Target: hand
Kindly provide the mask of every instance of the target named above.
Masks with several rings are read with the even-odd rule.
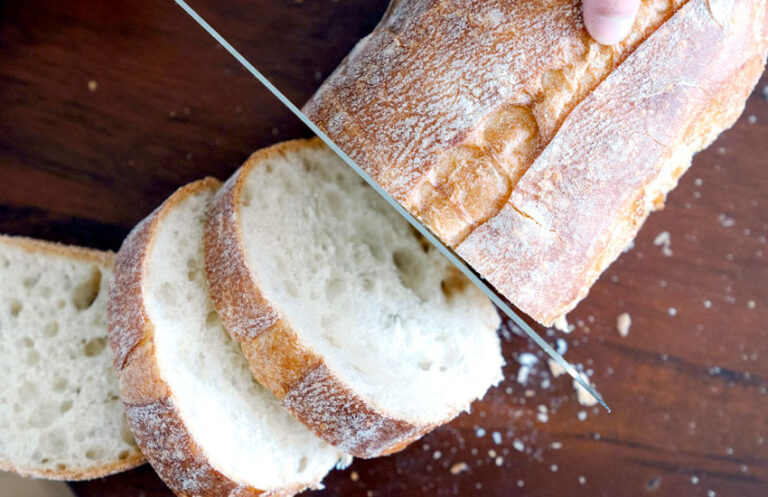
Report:
[[[618,43],[626,37],[632,26],[639,8],[640,0],[583,0],[583,11],[585,26],[591,36],[598,42],[605,45],[610,45]]]

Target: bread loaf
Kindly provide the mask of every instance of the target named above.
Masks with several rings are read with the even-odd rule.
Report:
[[[643,0],[632,31],[624,42],[607,48],[591,40],[583,27],[579,0],[524,1],[490,0],[395,0],[374,32],[360,42],[302,110],[385,189],[450,246],[514,304],[540,322],[548,325],[574,307],[604,270],[636,234],[649,212],[662,207],[665,197],[690,164],[691,157],[735,121],[764,66],[768,41],[768,6],[765,0]]]
[[[0,403],[0,470],[10,470],[25,476],[53,479],[79,480],[97,478],[137,466],[144,462],[129,429],[122,404],[118,397],[118,383],[111,365],[111,357],[106,345],[106,321],[107,289],[112,276],[112,253],[16,237],[0,236]]]
[[[394,452],[433,428],[453,418],[500,380],[503,360],[496,331],[500,320],[491,303],[432,248],[416,236],[407,223],[318,140],[287,142],[255,153],[218,193],[206,226],[206,271],[213,301],[232,337],[241,344],[256,378],[271,390],[298,419],[326,441],[357,457],[369,457]]]
[[[315,486],[343,455],[323,442],[292,418],[271,393],[255,382],[239,349],[224,330],[208,297],[203,270],[203,229],[207,207],[220,183],[208,178],[183,187],[131,232],[118,254],[109,303],[109,339],[131,428],[146,457],[161,478],[178,496],[289,496],[309,486]]]

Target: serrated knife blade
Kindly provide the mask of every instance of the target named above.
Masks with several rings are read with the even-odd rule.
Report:
[[[578,371],[559,354],[495,293],[489,285],[475,274],[466,263],[386,192],[295,105],[238,51],[190,6],[183,0],[173,0],[249,72],[262,84],[289,110],[330,148],[392,207],[403,217],[477,287],[510,319],[532,340],[563,368],[574,380],[591,394],[607,411],[611,412],[610,408],[604,401],[601,396]]]

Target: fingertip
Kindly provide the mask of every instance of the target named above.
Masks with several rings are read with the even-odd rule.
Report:
[[[590,35],[599,43],[606,45],[612,45],[620,42],[629,34],[635,19],[639,5],[639,0],[584,0],[583,9],[585,26]]]

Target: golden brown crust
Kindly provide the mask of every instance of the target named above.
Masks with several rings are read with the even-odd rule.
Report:
[[[217,469],[207,458],[205,453],[192,437],[176,407],[170,387],[161,376],[155,354],[153,325],[145,307],[142,282],[147,270],[150,252],[159,223],[172,208],[189,196],[205,190],[215,191],[221,185],[216,179],[206,178],[181,188],[132,231],[117,254],[114,280],[110,290],[108,313],[109,342],[114,354],[122,399],[125,405],[130,425],[137,442],[148,460],[166,484],[179,496],[240,497],[274,495],[292,495],[305,487],[289,488],[266,492],[230,478]]]
[[[9,461],[0,460],[0,470],[13,472],[24,477],[74,481],[79,480],[88,480],[107,476],[134,468],[144,463],[144,458],[140,452],[135,451],[123,459],[98,467],[83,469],[70,468],[63,470],[54,470],[39,468],[21,467]],[[24,237],[0,235],[0,243],[20,248],[30,253],[74,259],[99,265],[104,269],[112,269],[114,260],[114,254],[109,252]]]
[[[0,235],[0,242],[17,247],[31,253],[40,253],[98,264],[106,268],[112,268],[115,255],[111,252],[69,245],[19,236]]]
[[[688,165],[692,153],[702,148],[737,117],[766,57],[766,2],[762,0],[643,0],[633,30],[625,41],[612,47],[600,47],[583,30],[579,0],[540,2],[402,0],[393,4],[376,30],[359,44],[305,106],[303,111],[390,193],[455,250],[519,308],[546,325],[575,306],[603,270],[635,234],[650,210],[658,207]],[[668,129],[663,135],[664,152],[648,156],[624,158],[622,152],[631,147],[643,148],[625,124],[631,118],[639,131],[648,126]],[[589,164],[595,169],[618,164],[626,173],[638,168],[644,176],[633,184],[605,175],[606,181],[590,185],[577,167]],[[659,73],[678,90],[657,89],[663,96],[650,100],[638,84],[651,89],[648,79]],[[582,204],[619,201],[614,210],[586,212]],[[709,99],[688,94],[697,86],[709,94]],[[592,119],[592,128],[583,125],[582,119]],[[650,148],[660,145],[646,136]],[[636,80],[635,88],[620,82]]]
[[[239,216],[240,197],[244,182],[249,172],[271,156],[277,156],[299,148],[323,146],[318,139],[285,142],[254,153],[236,174],[229,179],[217,194],[208,216],[205,236],[206,272],[213,302],[224,324],[234,339],[240,343],[255,377],[278,397],[292,414],[323,440],[357,457],[368,458],[401,450],[409,443],[443,422],[426,425],[395,418],[351,390],[294,331],[289,323],[263,294],[248,265]]]
[[[645,159],[644,171],[683,172],[691,154],[734,120],[753,81],[766,49],[765,0],[644,0],[629,38],[614,47],[601,47],[591,40],[582,26],[579,1],[513,2],[486,0],[404,0],[394,3],[376,30],[359,44],[305,106],[303,111],[396,199],[464,257],[518,307],[545,324],[577,304],[606,265],[617,256],[616,242],[633,236],[647,214],[646,206],[630,216],[631,207],[595,221],[604,226],[600,232],[578,233],[560,228],[585,222],[569,211],[550,209],[545,219],[515,209],[520,199],[535,202],[543,192],[535,187],[542,178],[532,169],[541,166],[547,149],[571,147],[610,159],[618,142],[606,132],[626,119],[624,112],[660,111],[642,121],[640,125],[674,125],[674,140],[665,144],[671,149],[686,149],[687,156],[673,153]],[[665,69],[671,81],[699,87],[709,76],[722,77],[727,86],[707,89],[713,94],[739,96],[688,105],[669,101],[667,108],[631,106],[642,94],[636,89],[611,96],[600,89],[616,78],[647,77]],[[606,182],[600,186],[603,197],[626,195],[642,203],[648,193],[655,193],[659,203],[675,181],[662,185],[650,177],[630,186]],[[629,108],[603,112],[598,128],[574,130],[578,113],[601,92]],[[547,244],[536,240],[548,237],[565,264],[545,263],[537,257]],[[733,9],[751,14],[742,33],[727,21]],[[702,51],[675,50],[677,43],[695,43],[716,38],[718,42]],[[571,192],[588,200],[595,191],[583,181],[570,184]],[[712,126],[695,131],[708,139],[687,139],[686,132],[701,119]],[[721,66],[708,61],[732,50],[741,63],[726,59]],[[550,152],[547,157],[554,180],[561,158]],[[691,15],[699,21],[679,29],[680,19]],[[526,260],[513,265],[519,251],[526,252]],[[646,52],[646,62],[639,64],[637,52]],[[601,238],[596,246],[584,236]],[[747,58],[753,68],[741,70]],[[709,63],[705,71],[689,71]],[[562,167],[564,177],[572,170]],[[520,226],[509,226],[512,218]],[[536,221],[540,226],[523,226]]]
[[[549,324],[572,309],[587,294],[589,287],[632,239],[649,213],[663,204],[664,197],[690,165],[691,155],[710,143],[719,132],[730,126],[743,109],[745,99],[761,74],[768,42],[766,38],[766,2],[719,0],[727,19],[721,24],[713,18],[705,1],[689,1],[572,111],[552,141],[521,179],[501,212],[473,232],[458,246],[456,251],[512,301],[540,322]],[[583,136],[593,136],[591,145],[585,144]]]

